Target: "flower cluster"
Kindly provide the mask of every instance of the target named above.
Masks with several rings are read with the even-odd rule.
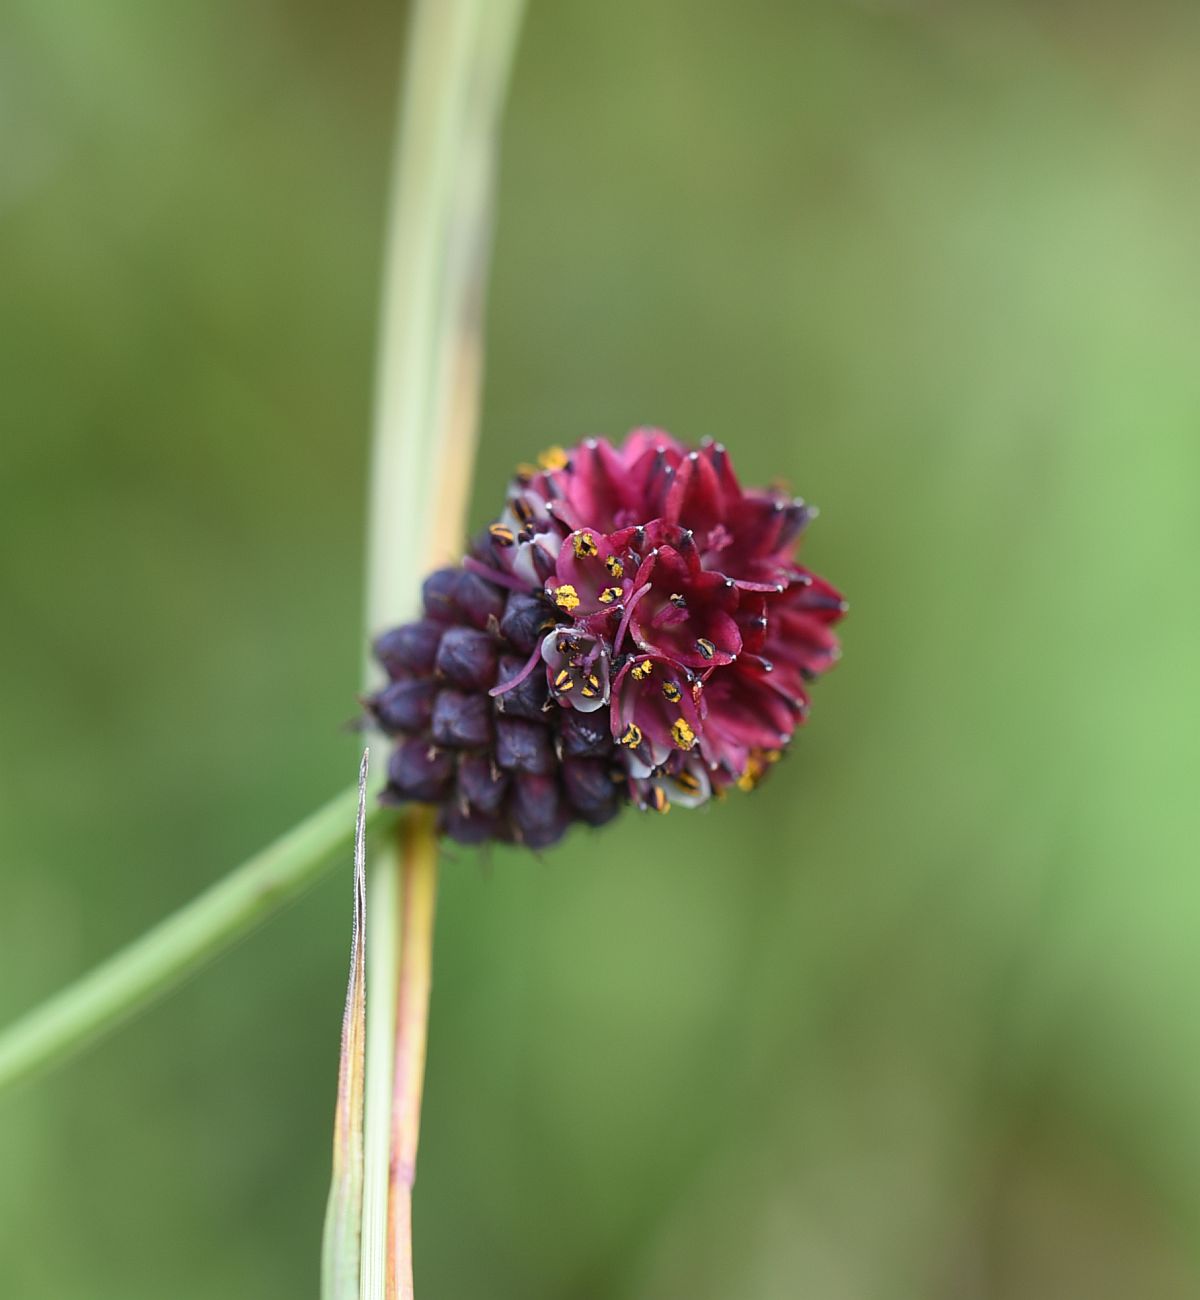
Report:
[[[662,431],[639,428],[619,447],[595,438],[568,452],[553,448],[535,465],[519,467],[501,516],[476,539],[460,566],[431,574],[423,589],[424,617],[381,635],[374,647],[390,681],[367,704],[381,728],[400,742],[391,757],[386,799],[437,803],[444,832],[461,841],[506,840],[540,848],[559,840],[574,819],[600,825],[626,802],[665,813],[672,803],[692,807],[732,786],[750,790],[783,752],[809,707],[805,684],[828,668],[839,654],[833,626],[847,608],[837,590],[796,563],[792,552],[813,510],[778,489],[742,489],[723,446],[708,441],[693,451]]]

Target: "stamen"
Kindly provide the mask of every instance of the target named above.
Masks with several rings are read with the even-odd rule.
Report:
[[[586,531],[576,534],[573,540],[573,548],[576,558],[587,558],[597,556],[598,548],[592,533]]]
[[[652,660],[645,660],[631,668],[631,676],[636,680],[640,681],[646,679],[652,674],[654,666]]]
[[[681,717],[671,726],[671,735],[676,746],[682,750],[690,750],[695,743],[695,733],[686,720]]]
[[[699,638],[694,645],[696,649],[704,659],[708,660],[713,658],[715,653],[715,647],[713,643],[706,638]]]
[[[490,526],[488,531],[492,538],[502,546],[507,547],[514,545],[514,535],[512,530],[503,524],[495,523]]]
[[[496,698],[514,689],[522,683],[531,673],[540,660],[541,648],[540,643],[535,646],[523,668],[515,677],[508,681],[491,688],[488,693],[490,697]]]
[[[624,567],[620,560],[615,556],[610,555],[605,561],[605,566],[610,575],[615,578],[621,578],[624,573]]]
[[[618,629],[617,635],[614,639],[612,649],[614,654],[618,653],[629,625],[632,613],[636,605],[651,589],[651,583],[647,582],[632,595],[625,605],[625,611]]]
[[[597,596],[600,602],[607,605],[619,600],[622,594],[621,588],[613,586],[605,589]]]
[[[679,593],[674,593],[669,596],[669,601],[676,609],[687,609],[687,604],[685,597]]]
[[[573,689],[575,684],[569,673],[566,669],[562,669],[555,675],[554,684],[555,689],[564,693]]]
[[[665,698],[672,703],[677,702],[681,699],[681,693],[677,685],[672,682],[665,682],[662,686],[662,693]]]
[[[530,595],[535,589],[515,576],[491,567],[479,561],[472,556],[466,556],[462,562],[463,567],[495,584],[520,593],[524,595]]]
[[[757,749],[750,752],[745,770],[737,777],[735,783],[739,789],[745,792],[751,792],[762,779],[768,767],[779,761],[783,751],[774,749],[768,750]]]
[[[652,790],[650,797],[650,807],[655,811],[661,814],[667,814],[670,810],[670,804],[664,791],[661,787],[655,786]]]
[[[618,739],[618,743],[622,744],[631,749],[636,749],[641,743],[643,738],[643,734],[640,728],[634,723],[630,723],[622,734]]]
[[[657,629],[670,626],[674,627],[686,621],[688,616],[686,605],[676,605],[669,599],[653,614],[649,621],[651,627]]]
[[[549,471],[561,470],[567,467],[569,460],[567,454],[562,447],[557,445],[546,449],[538,457],[538,463],[542,469]]]
[[[569,612],[578,607],[580,603],[580,599],[575,587],[570,584],[562,584],[553,593],[554,602],[562,609]]]

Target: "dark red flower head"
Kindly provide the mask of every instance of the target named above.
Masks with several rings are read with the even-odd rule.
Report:
[[[390,682],[367,703],[382,729],[400,740],[389,764],[388,800],[439,803],[443,830],[465,843],[495,838],[541,848],[559,839],[574,819],[600,825],[627,802],[658,811],[697,804],[733,785],[750,790],[784,750],[809,709],[806,684],[829,667],[839,654],[833,627],[847,607],[837,591],[796,562],[793,552],[812,510],[778,489],[742,489],[723,446],[707,441],[694,451],[658,429],[638,429],[618,448],[601,438],[543,454],[539,466],[520,467],[500,517],[476,540],[459,568],[437,571],[424,584],[424,618],[382,635],[374,646]]]

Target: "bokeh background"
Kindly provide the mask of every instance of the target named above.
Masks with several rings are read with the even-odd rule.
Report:
[[[648,422],[728,442],[747,481],[783,476],[823,509],[804,553],[852,597],[844,663],[818,687],[813,719],[790,760],[754,798],[578,835],[543,858],[455,851],[444,872],[417,1224],[418,1290],[441,1300],[938,1300],[1179,1300],[1200,1295],[1200,889],[1197,882],[1200,217],[1200,11],[1190,0],[693,4],[684,0],[534,1],[505,130],[476,522],[489,517],[508,466],[547,445]],[[404,13],[395,3],[8,0],[0,19],[0,1013],[14,1016],[158,919],[354,777],[365,453],[386,174]],[[18,1300],[314,1296],[351,897],[347,867],[153,1011],[58,1071],[0,1098],[0,1294]]]

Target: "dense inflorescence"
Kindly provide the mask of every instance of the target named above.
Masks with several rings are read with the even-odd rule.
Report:
[[[537,466],[521,466],[509,488],[504,513],[475,540],[460,566],[437,571],[424,582],[422,618],[383,634],[374,645],[389,682],[366,702],[379,726],[399,742],[389,761],[386,800],[436,803],[443,831],[461,842],[516,841],[537,849],[557,842],[572,822],[605,823],[626,803],[665,812],[673,803],[692,807],[732,786],[750,790],[785,749],[808,710],[806,683],[827,669],[839,654],[833,626],[847,608],[838,591],[794,561],[795,545],[813,510],[778,489],[742,489],[723,446],[708,441],[693,451],[662,431],[640,428],[618,448],[603,439],[545,453]]]

